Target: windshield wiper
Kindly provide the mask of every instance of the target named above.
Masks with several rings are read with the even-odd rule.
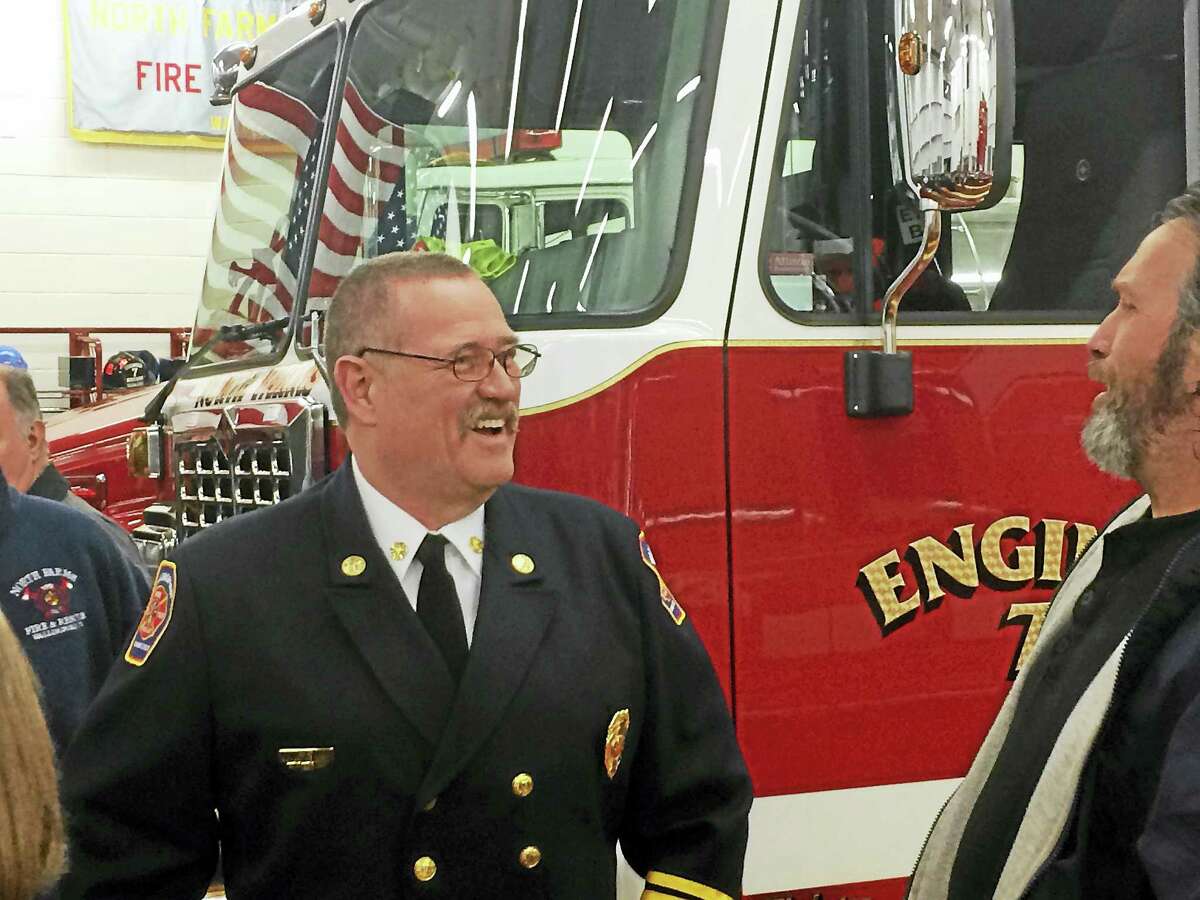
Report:
[[[220,327],[190,358],[164,385],[146,407],[141,418],[142,422],[149,424],[158,421],[162,409],[179,379],[190,371],[203,355],[218,344],[234,340],[244,340],[268,337],[280,332],[290,323],[290,316],[258,323],[225,325]]]

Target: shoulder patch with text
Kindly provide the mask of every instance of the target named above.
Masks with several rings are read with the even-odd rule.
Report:
[[[654,574],[659,584],[660,598],[663,606],[676,625],[682,625],[686,617],[686,613],[673,595],[659,571],[649,544],[643,532],[639,532],[639,544],[641,556],[644,563]]]
[[[140,666],[144,664],[165,632],[170,622],[176,590],[177,571],[174,563],[163,561],[159,566],[154,579],[148,603],[129,646],[124,656],[125,661],[134,666]]]

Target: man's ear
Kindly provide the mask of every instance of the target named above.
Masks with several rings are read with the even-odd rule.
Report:
[[[362,357],[346,355],[338,358],[333,366],[333,377],[350,418],[357,422],[368,425],[376,424],[377,416],[371,390],[375,374],[368,363]]]
[[[35,457],[42,453],[44,449],[48,455],[48,449],[46,446],[46,433],[44,420],[34,420],[29,430],[26,440],[30,454]]]

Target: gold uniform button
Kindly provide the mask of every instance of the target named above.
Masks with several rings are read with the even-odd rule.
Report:
[[[514,795],[524,798],[529,796],[532,792],[534,786],[532,776],[527,773],[520,773],[512,779],[512,790]]]
[[[343,559],[341,563],[341,572],[348,577],[356,577],[362,574],[366,568],[366,562],[363,557],[356,555],[352,555]]]
[[[437,869],[436,864],[432,858],[428,856],[423,856],[416,860],[413,866],[413,872],[415,877],[422,882],[428,882],[435,876]]]
[[[532,845],[523,849],[519,855],[519,861],[521,866],[527,869],[533,869],[540,863],[542,856],[540,849]]]

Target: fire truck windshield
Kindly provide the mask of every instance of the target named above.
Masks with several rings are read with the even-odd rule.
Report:
[[[192,341],[191,366],[267,357],[281,350],[289,336],[288,328],[235,328],[289,319],[294,306],[320,145],[324,132],[338,38],[331,32],[278,62],[235,95],[218,205]]]
[[[393,250],[444,251],[464,257],[491,287],[508,314],[554,316],[556,321],[644,312],[670,293],[669,282],[689,247],[691,214],[701,171],[723,11],[722,3],[675,0],[624,0],[533,4],[512,0],[483,5],[462,0],[394,0],[376,4],[359,18],[349,37],[348,62],[307,297],[310,309],[327,305],[338,283],[358,262]]]

